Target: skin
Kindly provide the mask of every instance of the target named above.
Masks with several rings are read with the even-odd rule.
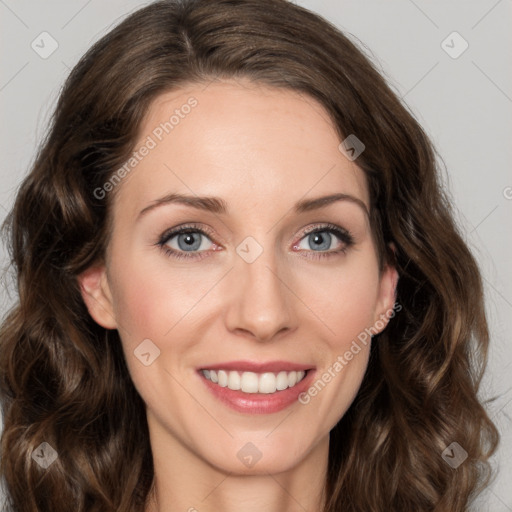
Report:
[[[394,307],[397,272],[388,265],[380,274],[376,250],[365,210],[353,201],[339,201],[310,212],[294,213],[295,202],[341,192],[358,198],[369,208],[369,191],[363,172],[337,149],[340,141],[323,107],[312,99],[294,92],[230,80],[204,84],[192,84],[156,98],[141,128],[137,147],[192,96],[199,102],[117,187],[113,207],[114,228],[104,263],[80,275],[83,297],[94,320],[106,328],[119,330],[131,377],[145,403],[155,468],[155,493],[145,510],[153,511],[320,511],[327,467],[330,432],[356,397],[368,363],[369,343],[306,405],[297,402],[282,411],[270,414],[239,413],[227,407],[207,390],[196,368],[238,359],[257,361],[285,360],[314,366],[319,377],[349,348],[353,340]],[[200,257],[180,260],[166,254],[157,242],[164,231],[185,223],[210,228],[212,235],[201,236]],[[218,196],[228,204],[228,214],[213,213],[178,204],[161,205],[138,217],[142,209],[169,193]],[[355,243],[344,252],[333,252],[347,245],[332,234],[330,248],[319,251],[303,230],[330,222],[351,232]],[[147,367],[133,353],[144,339],[151,339],[161,354]],[[254,262],[248,263],[235,250],[250,235],[264,250]],[[236,455],[250,441],[262,453],[261,459],[249,469]],[[179,251],[176,236],[168,245]]]

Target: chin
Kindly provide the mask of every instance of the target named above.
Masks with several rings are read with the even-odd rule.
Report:
[[[245,436],[244,439],[232,440],[228,445],[224,444],[217,445],[218,449],[215,453],[206,453],[202,456],[208,463],[222,472],[241,475],[262,475],[283,473],[291,470],[305,461],[316,445],[310,444],[305,438],[293,437],[293,442],[289,442],[292,434],[283,432],[281,436],[276,436],[272,439],[273,434],[266,432],[257,437]]]

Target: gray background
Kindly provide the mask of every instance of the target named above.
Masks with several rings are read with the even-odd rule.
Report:
[[[500,470],[494,483],[483,495],[475,511],[512,512],[512,346],[510,338],[512,322],[512,175],[510,168],[512,157],[512,106],[511,37],[512,0],[447,1],[443,0],[295,0],[299,4],[319,13],[368,47],[392,86],[403,99],[432,138],[447,167],[444,179],[453,197],[455,213],[481,266],[485,280],[488,317],[492,336],[489,368],[483,383],[482,398],[498,397],[488,408],[502,435],[502,443],[491,463]],[[38,141],[44,136],[48,120],[63,81],[80,56],[100,37],[129,12],[148,3],[134,0],[45,0],[0,0],[0,46],[2,50],[0,72],[0,101],[3,120],[0,129],[0,223],[11,206],[17,187],[33,160]],[[13,299],[12,275],[3,273],[0,291],[0,316],[4,315]],[[51,39],[39,35],[46,30],[59,45],[54,53],[44,59],[30,46],[34,40],[41,52],[51,50]],[[8,264],[3,246],[0,250],[1,268]],[[458,56],[465,44],[470,46]],[[455,31],[461,35],[450,36]]]

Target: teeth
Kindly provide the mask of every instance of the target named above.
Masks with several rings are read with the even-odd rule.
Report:
[[[278,373],[276,380],[276,389],[278,390],[282,390],[287,389],[287,388],[289,384],[288,376],[287,372],[281,371],[283,372]]]
[[[258,384],[258,374],[251,372],[243,372],[241,378],[241,391],[248,393],[254,393],[258,392],[259,385]]]
[[[238,372],[234,371],[230,371],[229,373],[228,382],[228,387],[233,390],[240,390],[241,388],[241,378]]]
[[[228,383],[228,375],[225,371],[221,370],[219,370],[217,375],[218,377],[218,385],[222,387],[226,387]]]
[[[271,394],[294,386],[304,378],[306,371],[292,371],[290,372],[282,371],[276,374],[269,372],[260,374],[252,372],[245,372],[218,370],[202,370],[203,375],[209,380],[217,384],[222,387],[227,387],[232,390],[240,390],[245,393],[252,393]]]
[[[276,376],[272,373],[264,373],[259,377],[258,390],[256,390],[260,393],[264,393],[266,394],[275,392],[277,390],[276,381]]]

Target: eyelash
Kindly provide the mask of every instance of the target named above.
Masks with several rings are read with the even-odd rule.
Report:
[[[171,239],[180,234],[194,233],[198,233],[210,238],[212,235],[211,230],[199,228],[195,225],[185,225],[178,228],[166,231],[161,236],[159,240],[155,245],[159,246],[168,256],[178,259],[202,259],[207,256],[200,255],[209,251],[190,252],[180,251],[170,248],[166,245]],[[336,255],[344,255],[347,251],[354,243],[354,239],[351,233],[347,230],[330,223],[306,229],[299,240],[299,242],[305,237],[313,233],[322,233],[326,232],[335,235],[339,240],[345,244],[342,249],[321,252],[315,251],[306,251],[316,253],[313,259],[319,259],[332,257]]]

